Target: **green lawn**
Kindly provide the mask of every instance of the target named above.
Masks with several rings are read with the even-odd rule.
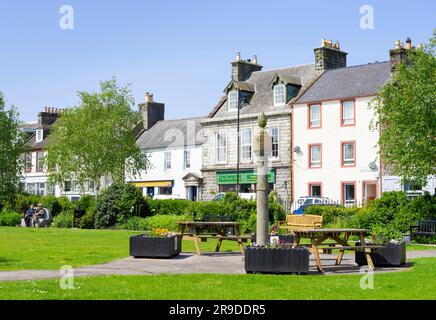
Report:
[[[153,299],[167,299],[171,300],[198,299],[208,300],[223,299],[251,300],[258,299],[402,299],[436,299],[436,258],[416,259],[414,267],[409,271],[380,274],[374,275],[374,290],[364,290],[360,288],[361,275],[334,275],[330,276],[312,275],[305,276],[291,275],[164,275],[150,276],[122,276],[84,277],[75,279],[75,290],[62,290],[59,286],[59,280],[0,282],[0,299]]]
[[[41,229],[8,227],[0,227],[0,270],[19,270],[32,269],[41,270],[58,269],[64,265],[70,265],[74,267],[103,263],[129,256],[129,236],[141,233],[137,231],[102,230],[63,229],[47,228]],[[239,248],[235,242],[224,241],[221,250],[226,251],[235,251]],[[183,241],[183,252],[194,252],[194,245],[192,241]],[[202,251],[213,251],[215,246],[213,240],[202,244]]]

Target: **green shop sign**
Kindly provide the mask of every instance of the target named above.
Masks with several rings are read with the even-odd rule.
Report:
[[[236,184],[237,182],[237,175],[235,171],[230,171],[232,172],[226,171],[228,172],[217,172],[217,184],[221,185],[232,184]],[[239,183],[242,184],[256,184],[257,182],[257,176],[256,172],[252,171],[243,171],[239,173]],[[269,171],[268,176],[268,182],[271,183],[275,183],[275,169],[273,169]]]

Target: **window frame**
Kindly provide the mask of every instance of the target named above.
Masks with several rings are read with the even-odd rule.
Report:
[[[322,103],[310,103],[312,104],[308,104],[308,109],[307,114],[308,112],[307,119],[307,128],[310,129],[321,129],[322,127]],[[319,125],[311,125],[311,108],[314,106],[319,106],[320,112]]]
[[[348,127],[355,126],[356,124],[356,103],[355,99],[345,99],[340,101],[341,106],[340,109],[340,123],[341,127]],[[353,109],[353,122],[351,123],[345,124],[344,121],[344,103],[346,103],[347,102],[352,102],[353,104],[352,111]]]
[[[41,159],[45,158],[44,157],[44,152],[40,150],[41,151],[36,151],[36,172],[43,172],[44,169],[42,165],[41,164]],[[41,153],[42,155],[40,158]]]
[[[313,196],[312,191],[312,187],[315,186],[319,186],[320,188],[320,197],[324,196],[323,195],[323,187],[322,182],[308,182],[308,196],[311,197],[316,197],[314,196]]]
[[[37,129],[36,132],[36,139],[35,137],[36,142],[42,142],[44,138],[44,136],[43,129]]]
[[[356,151],[357,147],[356,142],[355,140],[352,140],[348,141],[341,141],[340,144],[340,148],[341,160],[340,164],[342,168],[349,168],[356,167],[357,158],[356,155],[357,152]],[[347,144],[352,144],[354,145],[353,152],[354,160],[353,164],[345,164],[344,153],[344,145]]]
[[[271,155],[269,159],[276,161],[279,159],[280,155],[280,130],[279,126],[270,126],[272,127],[267,127],[267,131],[268,133],[272,138],[272,145]],[[277,148],[277,156],[273,156],[274,136],[273,138],[272,132],[275,128],[277,131],[277,144],[276,142]]]
[[[184,170],[191,169],[191,150],[187,149],[186,148],[183,152],[183,164]]]
[[[172,160],[171,151],[164,151],[164,162],[163,160],[164,167],[164,171],[167,172],[172,170]],[[168,154],[168,159],[167,157]]]
[[[241,162],[251,162],[253,158],[253,130],[250,128],[244,128],[246,129],[241,129],[240,134],[240,156]],[[250,140],[249,144],[243,144],[243,134],[247,132],[251,133],[250,134]],[[243,155],[244,154],[243,149],[245,147],[249,147],[250,151],[250,157],[248,158],[244,158]]]
[[[345,195],[345,185],[353,185],[354,187],[354,201],[353,205],[356,205],[357,203],[357,188],[356,181],[341,181],[341,185],[340,189],[341,193],[341,201],[342,205],[346,205],[345,200],[346,202]]]
[[[287,89],[285,84],[278,84],[273,87],[273,102],[274,106],[281,106],[286,105],[287,101]],[[280,88],[283,88],[283,93],[280,95],[283,96],[283,102],[277,102],[277,95],[278,97],[276,90]]]
[[[33,154],[32,152],[29,152],[25,153],[25,172],[27,173],[31,173],[33,170]],[[30,164],[30,167],[28,167],[28,164]]]
[[[220,130],[215,132],[215,163],[220,164],[226,164],[228,159],[228,147],[227,130]],[[224,134],[224,139],[225,143],[224,150],[224,157],[225,159],[220,161],[219,156],[218,148],[223,148],[218,145],[218,135],[221,135],[219,134]]]
[[[237,90],[232,90],[228,92],[227,101],[227,111],[232,112],[234,112],[238,110],[239,104],[239,91]],[[231,96],[233,94],[237,95],[236,96],[236,105],[235,107],[231,107],[234,105],[230,102],[234,102],[235,99],[232,99]]]
[[[313,143],[308,145],[308,168],[311,169],[318,169],[322,168],[322,143]],[[314,147],[317,146],[320,148],[320,159],[319,166],[313,166],[311,157],[312,155],[312,147]]]

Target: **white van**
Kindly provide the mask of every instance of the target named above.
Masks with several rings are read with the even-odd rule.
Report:
[[[242,199],[251,200],[256,200],[256,193],[239,193],[239,197]],[[223,200],[225,197],[226,193],[217,193],[212,200],[213,201]]]

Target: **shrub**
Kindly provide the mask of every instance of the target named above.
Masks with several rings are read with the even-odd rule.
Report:
[[[135,216],[130,218],[125,222],[117,225],[117,228],[122,229],[134,230],[143,231],[150,231],[156,228],[160,228],[167,229],[170,231],[178,231],[179,227],[178,222],[182,221],[191,220],[191,215],[154,215],[154,216],[143,218]]]
[[[155,200],[147,199],[147,216],[158,215],[182,215],[187,207],[191,205],[192,202],[186,200],[176,199],[161,200],[159,199]]]
[[[3,210],[0,214],[0,226],[15,226],[20,225],[22,216],[23,215],[19,213],[14,211],[5,211]]]
[[[52,227],[57,228],[72,228],[73,226],[73,220],[74,214],[72,210],[66,210],[68,211],[63,211],[55,217],[53,219],[52,223]]]
[[[71,210],[75,209],[74,208],[74,203],[70,201],[70,199],[68,197],[64,196],[58,198],[58,201],[62,208],[62,211]]]
[[[41,202],[41,197],[36,195],[20,194],[16,197],[15,204],[15,211],[16,211],[23,214],[29,209],[32,204],[37,204]]]
[[[84,211],[88,210],[88,208],[97,206],[96,205],[96,200],[94,196],[88,195],[83,195],[79,200],[74,203],[75,209],[86,210]]]
[[[222,202],[218,201],[212,201],[208,202],[190,202],[188,206],[185,208],[184,212],[185,216],[187,214],[194,220],[203,220],[206,215],[214,215],[218,216],[219,215],[224,216],[228,214],[226,207]]]
[[[94,206],[90,206],[92,207],[87,208],[86,213],[80,220],[79,223],[79,227],[82,229],[93,229],[95,225],[96,207]]]
[[[141,192],[134,186],[126,184],[113,184],[101,193],[97,200],[96,204],[95,227],[98,228],[108,228],[113,226],[118,223],[122,223],[135,214],[135,208],[141,208],[142,212],[139,212],[139,215],[144,215],[146,204]]]
[[[53,217],[57,216],[62,210],[63,209],[61,204],[59,201],[59,199],[52,195],[48,195],[41,198],[40,201],[44,208],[47,208],[50,212]]]

